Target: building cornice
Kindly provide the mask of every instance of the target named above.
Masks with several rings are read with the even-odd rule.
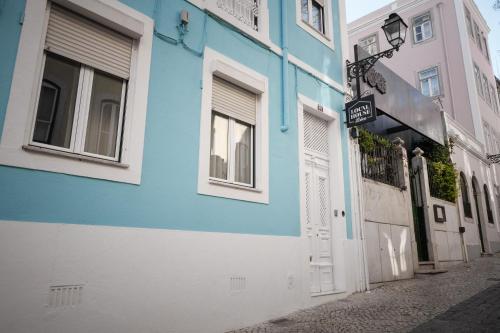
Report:
[[[477,6],[474,0],[470,0],[472,1],[468,1],[469,6],[467,7],[472,10],[473,14],[479,19],[480,23],[486,31],[489,35],[489,33],[491,30],[488,24],[484,18],[481,12]]]
[[[391,12],[396,12],[400,15],[417,7],[427,3],[432,0],[411,0],[401,5],[401,1],[395,1],[377,10],[378,14],[376,17],[368,21],[367,22],[367,18],[370,14],[364,16],[348,24],[348,34],[351,35],[370,28],[374,25],[380,25],[387,17]]]

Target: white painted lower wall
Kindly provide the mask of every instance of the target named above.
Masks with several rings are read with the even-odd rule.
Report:
[[[346,296],[356,283],[348,277],[355,276],[348,264],[341,268],[348,284],[337,294],[312,298],[309,292],[308,265],[302,252],[307,248],[306,240],[298,237],[285,237],[128,228],[41,223],[0,221],[0,332],[18,333],[35,332],[176,332],[221,332],[281,316],[292,311]],[[55,285],[83,285],[81,303],[71,306],[49,307],[49,287]],[[344,249],[346,262],[353,260],[354,241],[345,240],[336,245]]]
[[[463,209],[461,202],[461,195],[458,199],[460,208],[458,217],[462,220],[462,224],[465,228],[464,240],[467,248],[467,254],[470,260],[476,258],[481,254],[479,236],[476,213],[475,199],[472,193],[472,176],[476,177],[480,188],[485,184],[490,188],[490,193],[494,187],[492,173],[489,167],[462,145],[455,145],[452,157],[454,163],[457,170],[464,173],[467,179],[469,190],[469,196],[471,201],[474,218],[468,218],[464,216]],[[496,252],[495,243],[500,242],[500,221],[496,220],[494,224],[482,222],[487,250],[492,252]],[[492,210],[498,209],[494,203]]]
[[[433,213],[430,217],[431,221],[431,227],[435,235],[437,250],[437,255],[442,267],[451,265],[454,263],[458,263],[464,261],[464,250],[462,244],[462,237],[459,231],[460,222],[459,221],[459,212],[457,206],[452,203],[432,197],[430,199],[431,209]],[[446,220],[445,222],[436,222],[433,209],[434,204],[445,208]]]
[[[414,273],[414,263],[418,262],[411,209],[411,195],[409,190],[402,191],[398,188],[368,179],[363,179],[365,230],[369,279],[371,283],[412,278]]]

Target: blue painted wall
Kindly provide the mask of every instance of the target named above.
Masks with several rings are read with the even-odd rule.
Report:
[[[296,236],[300,235],[299,206],[299,187],[296,92],[303,94],[334,110],[343,110],[343,96],[323,83],[290,64],[290,130],[284,134],[280,131],[281,87],[281,58],[206,14],[186,1],[178,0],[164,0],[158,8],[157,28],[162,34],[178,38],[176,27],[180,9],[189,9],[191,16],[190,30],[184,41],[194,50],[201,50],[206,45],[269,77],[270,147],[270,205],[198,195],[197,190],[200,112],[201,104],[202,57],[154,37],[142,176],[142,182],[139,186],[40,171],[0,166],[0,219],[13,220],[135,227]],[[287,1],[289,6],[290,53],[341,82],[342,65],[340,42],[333,51],[302,30],[295,22],[295,1]],[[0,59],[0,131],[3,125],[21,26],[18,21],[24,10],[24,1],[7,1],[0,10],[0,24],[4,45]],[[273,42],[280,46],[280,1],[270,0],[269,4],[270,14],[270,34]],[[128,5],[153,18],[155,0],[122,0]],[[340,41],[337,1],[334,1],[335,40]],[[344,129],[343,140],[345,176],[348,180],[347,138]],[[350,209],[346,206],[348,214],[348,237],[351,237]],[[346,180],[346,199],[349,206],[349,186]]]

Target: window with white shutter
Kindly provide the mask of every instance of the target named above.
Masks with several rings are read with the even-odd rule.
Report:
[[[45,46],[46,50],[60,55],[78,62],[106,72],[125,79],[129,78],[133,40],[130,38],[92,21],[78,14],[72,12],[52,3],[50,10]]]
[[[200,124],[199,160],[198,175],[198,194],[269,204],[269,115],[268,78],[252,69],[207,47],[204,54],[203,69],[203,85]]]
[[[210,158],[210,177],[216,179],[253,187],[254,135],[254,130],[256,122],[256,114],[257,96],[253,93],[242,88],[224,79],[214,76],[212,84],[212,112]]]
[[[140,184],[141,180],[143,155],[154,26],[154,21],[143,13],[119,1],[87,0],[23,0],[25,15],[20,33],[5,120],[0,143],[0,164],[36,170],[135,184]]]
[[[115,161],[120,160],[120,147],[128,82],[130,74],[133,45],[133,39],[51,2],[44,46],[44,65],[31,144],[48,148]]]

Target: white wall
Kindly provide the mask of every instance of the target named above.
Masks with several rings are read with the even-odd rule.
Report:
[[[457,206],[446,201],[431,197],[430,199],[431,209],[433,213],[430,217],[431,221],[431,227],[435,234],[439,261],[445,266],[454,261],[462,261],[464,257],[461,238],[459,231],[459,219]],[[433,205],[438,205],[444,207],[446,214],[446,221],[442,223],[436,222],[433,209]]]
[[[346,293],[311,298],[309,291],[309,281],[302,277],[309,267],[300,252],[308,246],[303,238],[175,231],[167,230],[0,221],[0,332],[16,333],[41,332],[219,332],[252,324],[280,316],[298,309],[346,296]],[[81,304],[54,308],[48,305],[49,285],[83,285]],[[351,241],[343,241],[339,245],[349,251],[353,246]],[[231,286],[230,277],[244,278],[237,281]]]
[[[411,207],[411,195],[409,190],[402,191],[398,188],[370,180],[363,179],[364,201],[365,231],[369,277],[371,283],[411,278],[414,271],[413,264],[416,248]]]

